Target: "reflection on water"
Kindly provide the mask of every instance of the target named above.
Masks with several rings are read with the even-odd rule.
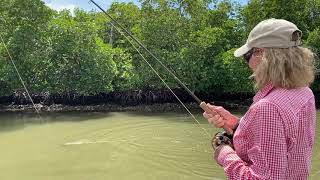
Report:
[[[213,135],[217,130],[210,127],[200,114],[196,117],[201,123],[200,127],[186,114],[175,114],[171,113],[159,114],[115,113],[54,113],[42,115],[40,119],[33,114],[26,114],[9,113],[0,115],[0,179],[7,180],[44,180],[55,180],[64,179],[73,180],[86,179],[103,180],[107,179],[132,180],[166,179],[185,180],[225,179],[223,169],[213,162],[209,138],[200,128],[206,128]],[[311,179],[316,179],[320,168],[320,149],[319,130],[317,136],[313,159],[313,166]]]

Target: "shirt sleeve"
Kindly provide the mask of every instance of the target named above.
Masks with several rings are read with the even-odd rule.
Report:
[[[256,105],[250,111],[253,113],[249,120],[250,122],[246,128],[247,138],[251,143],[250,148],[247,152],[250,163],[244,162],[231,147],[223,147],[218,156],[218,163],[224,167],[224,170],[229,179],[285,179],[285,173],[287,165],[287,149],[283,123],[277,106],[269,102],[263,102]]]

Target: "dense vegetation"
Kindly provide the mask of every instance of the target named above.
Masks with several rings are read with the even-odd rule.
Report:
[[[249,77],[251,73],[243,59],[233,58],[233,51],[245,42],[246,37],[252,28],[260,21],[267,18],[282,18],[291,21],[299,26],[303,31],[304,45],[313,49],[315,53],[320,53],[320,0],[251,0],[246,7],[230,0],[141,0],[141,7],[131,3],[114,2],[107,11],[131,32],[184,82],[192,91],[225,94],[253,93],[252,83]],[[0,0],[0,34],[7,46],[28,89],[33,93],[39,93],[48,92],[52,94],[75,93],[82,95],[93,95],[115,91],[142,90],[147,89],[164,90],[165,86],[142,59],[125,37],[118,32],[102,12],[88,12],[78,9],[73,13],[66,10],[57,12],[49,8],[40,0]],[[0,96],[6,96],[23,89],[21,84],[3,44],[0,44]],[[158,63],[147,54],[141,50],[142,53],[172,88],[178,89],[179,85],[175,81]],[[312,88],[318,92],[318,78]]]

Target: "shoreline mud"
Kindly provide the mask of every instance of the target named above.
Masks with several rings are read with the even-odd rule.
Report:
[[[161,103],[136,105],[132,106],[127,106],[115,104],[108,104],[86,105],[72,105],[56,104],[46,105],[39,103],[35,105],[40,112],[182,112],[186,111],[184,107],[180,104],[176,103]],[[30,112],[28,113],[36,112],[35,107],[31,104],[19,105],[11,104],[9,105],[0,105],[0,112]],[[221,106],[227,109],[231,110],[242,111],[246,110],[250,106],[233,103],[226,103],[218,102],[214,105]],[[187,103],[183,105],[185,105],[189,110],[194,111],[202,111],[197,103]]]

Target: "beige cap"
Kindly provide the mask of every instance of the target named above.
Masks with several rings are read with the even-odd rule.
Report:
[[[281,19],[277,19],[271,18],[273,19],[269,19],[262,21],[256,25],[250,33],[246,43],[241,47],[234,52],[234,56],[239,57],[243,55],[253,48],[255,47],[260,48],[268,47],[281,48],[287,48],[295,46],[301,45],[301,38],[302,32],[298,29],[296,25],[288,21]],[[298,38],[293,38],[293,34],[298,31]]]

